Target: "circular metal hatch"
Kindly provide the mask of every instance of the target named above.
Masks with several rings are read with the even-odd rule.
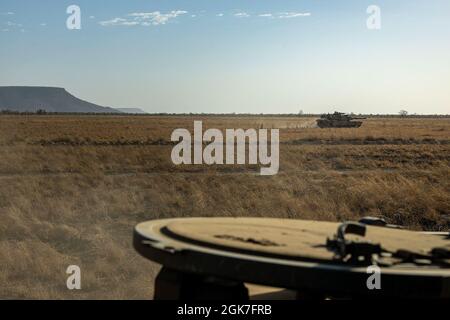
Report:
[[[344,263],[335,259],[335,253],[326,246],[327,238],[333,238],[340,224],[331,222],[261,218],[184,218],[149,221],[140,224],[135,227],[134,245],[137,251],[146,257],[169,268],[183,272],[220,277],[240,281],[301,290],[312,290],[352,294],[369,294],[366,283],[368,276],[366,266]],[[403,263],[380,268],[384,288],[377,293],[389,296],[420,296],[435,297],[450,296],[450,269],[429,265]],[[449,246],[450,241],[444,237],[404,230],[368,226],[364,241],[379,243],[389,251],[406,250],[420,254],[428,252],[433,248]],[[362,238],[353,235],[348,238],[357,240]]]

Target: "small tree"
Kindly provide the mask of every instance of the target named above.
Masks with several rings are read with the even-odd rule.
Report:
[[[400,116],[402,117],[406,117],[408,115],[408,111],[404,110],[400,110],[399,113]]]

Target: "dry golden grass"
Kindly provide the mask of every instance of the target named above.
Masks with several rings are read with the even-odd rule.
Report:
[[[159,267],[137,255],[131,247],[132,228],[137,223],[148,219],[189,216],[262,216],[327,220],[355,219],[367,215],[383,215],[391,222],[415,229],[448,230],[450,223],[450,119],[368,119],[361,129],[319,129],[314,127],[314,119],[296,118],[174,117],[60,116],[5,116],[0,117],[0,298],[97,298],[118,299],[151,298],[153,280]],[[174,128],[192,128],[194,119],[204,121],[205,127],[230,128],[281,128],[280,174],[270,177],[259,177],[257,167],[223,166],[174,166],[170,159],[171,145],[167,144]],[[68,291],[65,286],[67,265],[76,264],[82,268],[82,291]]]

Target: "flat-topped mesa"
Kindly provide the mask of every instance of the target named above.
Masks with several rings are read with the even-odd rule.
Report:
[[[3,87],[0,87],[0,110],[8,110],[18,112],[35,112],[39,110],[44,110],[47,112],[70,113],[120,113],[120,111],[112,108],[100,106],[80,99],[67,92],[64,88],[56,87],[37,87],[15,86],[7,86]]]

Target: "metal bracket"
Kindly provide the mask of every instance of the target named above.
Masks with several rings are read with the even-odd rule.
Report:
[[[353,241],[346,239],[345,234],[355,234],[364,237],[366,233],[366,225],[355,222],[345,222],[339,226],[336,234],[333,239],[327,239],[326,247],[328,248],[336,253],[336,258],[343,261],[347,261],[358,264],[370,264],[374,263],[374,255],[381,254],[382,250],[381,246],[378,244],[373,244],[369,242]]]

